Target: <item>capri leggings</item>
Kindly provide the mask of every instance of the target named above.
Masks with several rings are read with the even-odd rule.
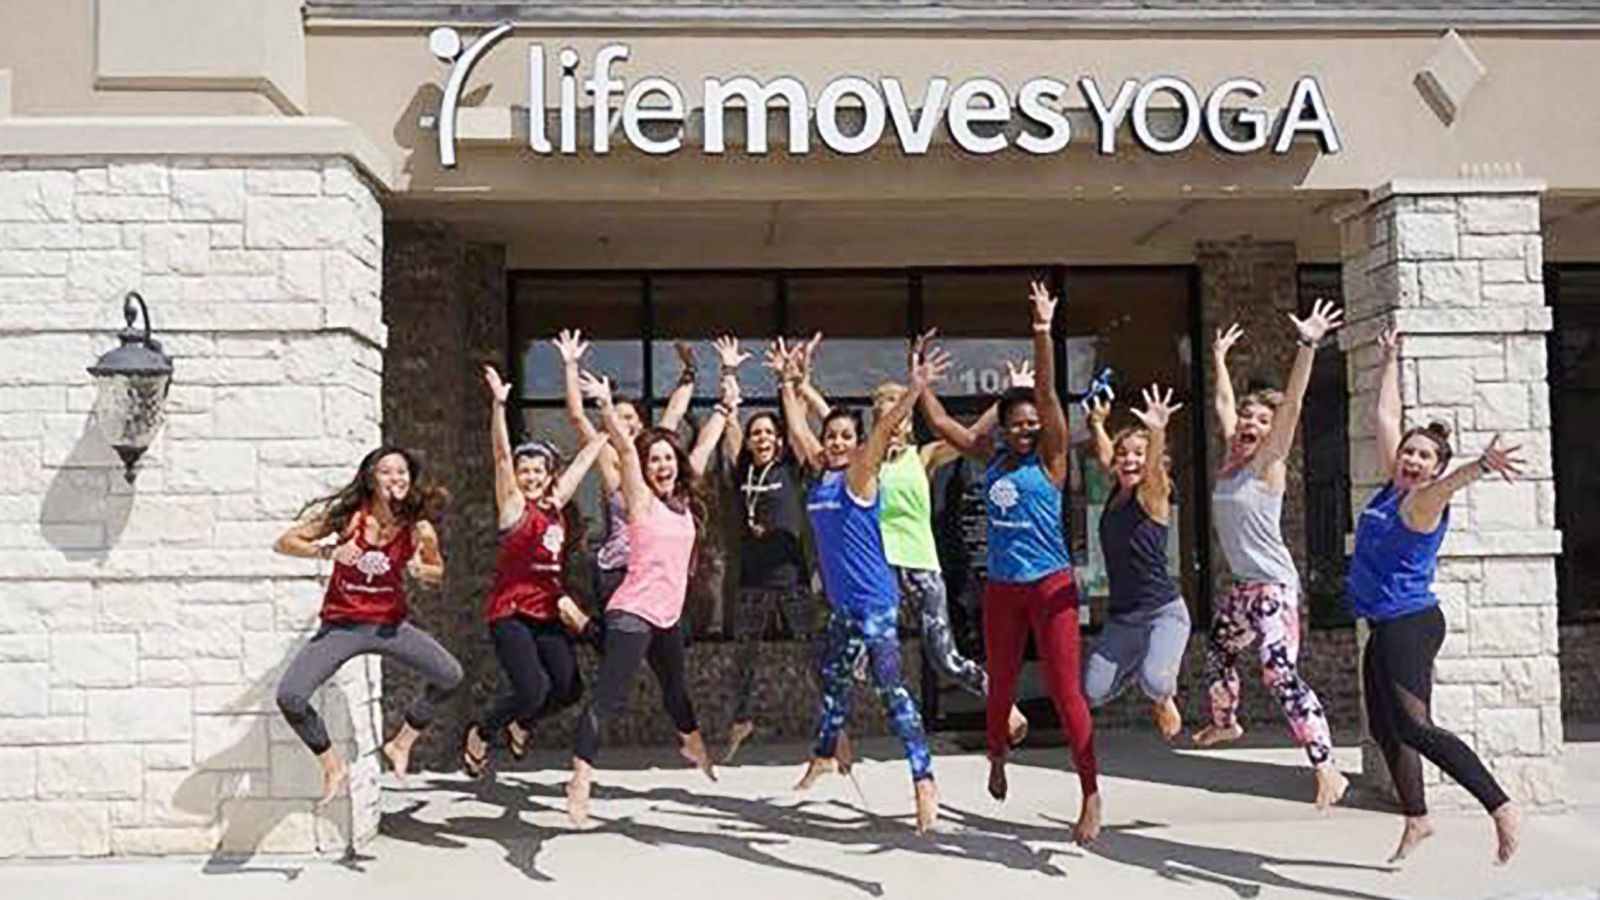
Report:
[[[986,696],[988,683],[986,674],[981,666],[962,655],[955,643],[951,628],[946,584],[943,575],[936,571],[894,567],[902,596],[911,604],[919,616],[924,653],[940,673],[953,680],[968,693],[980,698]]]
[[[597,681],[590,701],[579,720],[575,754],[589,764],[594,765],[599,753],[604,723],[620,716],[625,711],[628,694],[640,664],[647,662],[657,678],[665,709],[680,735],[699,730],[694,709],[688,696],[685,672],[685,646],[681,622],[670,628],[662,629],[631,613],[614,611],[607,614],[603,640],[604,644]]]
[[[490,632],[496,655],[510,683],[511,690],[496,702],[481,726],[486,739],[493,740],[512,720],[529,729],[537,719],[557,713],[576,702],[582,690],[572,639],[561,623],[517,615],[497,620],[490,625]]]
[[[393,625],[343,622],[326,622],[293,659],[279,683],[276,703],[291,727],[313,753],[320,754],[332,747],[324,722],[310,702],[315,689],[331,678],[345,662],[359,655],[375,653],[395,659],[418,671],[427,682],[424,691],[414,699],[405,715],[405,722],[417,730],[425,729],[434,719],[435,707],[459,686],[464,674],[459,662],[431,635],[406,621]]]

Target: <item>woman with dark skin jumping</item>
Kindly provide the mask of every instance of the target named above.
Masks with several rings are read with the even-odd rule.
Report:
[[[1472,793],[1492,819],[1496,834],[1496,860],[1508,862],[1518,847],[1519,811],[1475,753],[1461,739],[1432,723],[1430,705],[1434,660],[1443,642],[1446,622],[1431,588],[1439,550],[1449,526],[1451,500],[1457,492],[1488,476],[1516,477],[1526,465],[1515,446],[1501,447],[1499,434],[1492,437],[1479,458],[1446,473],[1452,454],[1449,427],[1439,422],[1403,430],[1402,400],[1399,385],[1400,337],[1390,330],[1379,337],[1384,356],[1374,422],[1379,463],[1390,479],[1365,506],[1357,523],[1348,586],[1354,613],[1367,621],[1371,629],[1363,654],[1363,696],[1370,733],[1381,748],[1402,806],[1405,827],[1391,861],[1401,860],[1434,832],[1427,817],[1421,760],[1425,758]]]
[[[628,546],[625,577],[607,601],[600,670],[591,700],[579,720],[572,777],[567,787],[569,818],[579,826],[587,821],[594,769],[598,758],[604,722],[622,714],[638,665],[648,662],[660,685],[664,705],[679,733],[681,754],[715,780],[714,769],[688,695],[682,614],[697,543],[705,517],[705,505],[692,472],[703,468],[738,400],[727,390],[703,429],[694,452],[698,467],[673,433],[651,428],[631,437],[612,398],[609,381],[583,372],[579,379],[584,394],[595,402],[620,467],[621,491]]]
[[[490,741],[504,729],[513,757],[523,757],[535,719],[562,710],[577,700],[581,690],[572,638],[562,620],[580,630],[587,617],[564,591],[563,579],[568,533],[565,508],[601,451],[605,438],[597,433],[562,471],[556,449],[545,442],[531,441],[512,448],[505,408],[510,388],[492,367],[485,367],[484,377],[492,399],[491,444],[495,467],[498,547],[494,585],[485,608],[492,643],[512,690],[497,702],[485,720],[468,726],[462,752],[463,768],[472,776],[483,774]]]
[[[278,685],[277,702],[283,716],[321,764],[324,802],[333,798],[348,781],[348,766],[334,749],[324,723],[310,701],[315,690],[355,656],[374,653],[392,657],[417,670],[428,681],[424,692],[413,701],[398,732],[381,749],[396,774],[404,781],[413,744],[433,718],[435,706],[457,688],[463,676],[461,665],[435,638],[407,621],[404,574],[433,585],[441,582],[445,571],[437,534],[430,520],[444,506],[446,492],[423,480],[419,462],[408,450],[384,446],[366,455],[351,482],[333,494],[306,504],[296,523],[274,543],[275,552],[296,557],[331,560],[333,565],[321,611],[322,626],[291,662]]]
[[[1055,347],[1051,331],[1058,302],[1041,282],[1034,282],[1029,290],[1036,380],[1032,391],[1008,391],[1000,401],[1000,437],[978,434],[950,417],[930,390],[922,394],[923,409],[933,430],[966,455],[987,460],[988,579],[982,604],[989,689],[986,706],[987,744],[990,763],[989,792],[1003,800],[1008,790],[1005,767],[1010,745],[1008,724],[1030,630],[1041,661],[1044,679],[1071,750],[1082,793],[1082,805],[1074,836],[1079,843],[1090,843],[1100,832],[1101,808],[1089,710],[1081,688],[1078,598],[1062,519],[1062,491],[1069,471],[1067,418],[1055,387]]]

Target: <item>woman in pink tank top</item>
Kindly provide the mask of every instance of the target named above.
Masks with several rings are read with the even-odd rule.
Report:
[[[673,432],[649,428],[631,437],[614,404],[609,381],[584,372],[580,380],[584,394],[595,401],[618,459],[628,545],[626,575],[607,603],[603,633],[604,647],[596,686],[578,724],[572,779],[567,786],[569,817],[579,826],[587,820],[594,765],[598,757],[603,722],[624,712],[628,692],[641,662],[648,662],[659,683],[665,708],[680,735],[680,752],[714,779],[715,775],[686,689],[684,636],[679,625],[705,505],[694,475],[691,457]],[[737,402],[737,391],[725,387],[723,397],[701,432],[693,455],[708,454],[718,441]]]

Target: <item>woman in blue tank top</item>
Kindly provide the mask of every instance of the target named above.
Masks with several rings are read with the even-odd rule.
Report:
[[[1168,421],[1183,404],[1171,405],[1172,391],[1153,386],[1143,391],[1144,409],[1132,411],[1140,424],[1109,436],[1105,427],[1111,404],[1095,397],[1088,416],[1097,463],[1114,477],[1115,485],[1098,523],[1110,588],[1108,617],[1084,667],[1084,690],[1091,708],[1098,708],[1118,696],[1135,677],[1151,703],[1152,716],[1163,739],[1171,740],[1182,729],[1181,715],[1175,702],[1178,677],[1192,626],[1186,603],[1167,570],[1171,483],[1166,454]]]
[[[1093,840],[1100,830],[1101,812],[1089,709],[1080,684],[1078,599],[1062,514],[1062,491],[1068,472],[1068,435],[1066,415],[1055,387],[1056,359],[1052,330],[1057,301],[1042,282],[1033,282],[1030,292],[1035,378],[1033,389],[1008,391],[1000,401],[1001,438],[975,432],[951,418],[930,390],[923,393],[923,405],[931,428],[967,456],[988,459],[986,486],[988,577],[982,608],[989,692],[986,701],[987,748],[990,761],[989,792],[998,800],[1008,792],[1005,765],[1009,749],[1009,718],[1030,630],[1040,657],[1042,673],[1071,752],[1082,792],[1082,805],[1074,836],[1082,844]]]
[[[1456,736],[1433,724],[1430,713],[1433,663],[1443,641],[1446,622],[1431,588],[1441,544],[1449,527],[1449,503],[1454,494],[1487,475],[1497,473],[1506,478],[1519,474],[1524,464],[1516,446],[1502,448],[1496,434],[1479,459],[1445,474],[1452,454],[1449,426],[1439,422],[1402,431],[1402,405],[1398,375],[1401,340],[1392,330],[1380,337],[1384,358],[1374,422],[1379,460],[1390,478],[1363,510],[1357,524],[1348,584],[1353,611],[1371,628],[1363,654],[1363,692],[1370,734],[1380,746],[1401,803],[1406,825],[1391,861],[1401,859],[1433,832],[1427,818],[1421,761],[1424,757],[1468,790],[1491,815],[1497,834],[1497,860],[1507,862],[1517,848],[1518,810],[1474,752]]]
[[[853,665],[859,648],[865,647],[873,683],[886,710],[891,731],[902,741],[911,768],[919,833],[932,830],[937,812],[937,797],[931,770],[931,756],[917,707],[904,683],[897,630],[899,588],[885,555],[879,520],[881,500],[877,475],[895,430],[910,414],[920,394],[949,367],[943,353],[924,356],[920,339],[908,355],[907,391],[865,434],[858,412],[836,407],[825,416],[821,441],[812,433],[798,389],[803,376],[801,348],[792,352],[780,341],[769,357],[769,365],[782,373],[782,403],[791,447],[804,466],[817,476],[806,501],[826,593],[831,607],[821,671],[823,690],[820,727],[812,758],[796,789],[807,789],[830,768],[848,774],[851,758],[839,739],[849,714]]]

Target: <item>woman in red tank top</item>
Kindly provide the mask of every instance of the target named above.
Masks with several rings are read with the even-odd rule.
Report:
[[[605,437],[596,433],[562,472],[556,448],[539,440],[512,448],[505,407],[510,388],[494,368],[485,366],[484,377],[493,401],[490,429],[495,469],[498,539],[495,581],[485,609],[491,640],[512,689],[495,703],[486,719],[467,728],[462,751],[463,768],[474,777],[485,771],[490,742],[504,729],[513,757],[522,758],[534,721],[574,703],[582,690],[570,630],[582,632],[588,618],[564,590],[564,564],[569,536],[567,504],[605,446]]]
[[[355,656],[372,653],[394,657],[422,673],[428,687],[411,705],[401,729],[381,748],[397,774],[404,779],[413,743],[432,719],[434,707],[460,683],[462,667],[433,637],[407,621],[404,573],[434,585],[442,580],[444,568],[437,535],[429,519],[446,501],[446,492],[423,481],[419,461],[408,450],[385,446],[366,454],[351,482],[337,492],[306,504],[296,523],[275,542],[274,550],[287,555],[331,560],[333,564],[321,612],[322,627],[291,661],[278,686],[277,704],[288,722],[323,767],[323,800],[331,799],[347,781],[347,765],[333,746],[325,726],[310,700],[315,690]]]

